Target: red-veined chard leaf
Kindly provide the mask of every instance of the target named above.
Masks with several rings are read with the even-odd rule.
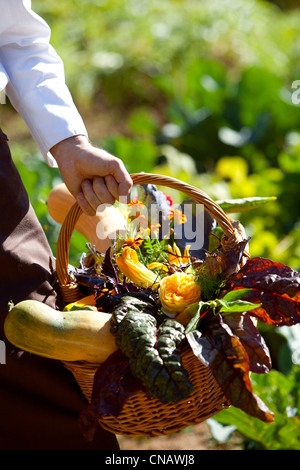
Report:
[[[279,263],[263,258],[257,257],[248,260],[238,273],[229,277],[225,290],[231,291],[235,289],[246,288],[252,289],[243,297],[245,301],[262,304],[252,312],[252,314],[266,324],[273,324],[279,326],[291,326],[300,322],[300,274],[284,264]]]
[[[220,315],[214,318],[213,325],[211,324],[210,328],[204,335],[197,330],[193,331],[186,336],[194,353],[212,372],[216,380],[223,390],[226,396],[232,405],[265,422],[273,422],[273,414],[260,399],[253,392],[250,380],[250,370],[248,354],[238,337],[234,335],[228,325],[224,323]]]
[[[244,348],[248,356],[249,362],[249,370],[255,373],[267,373],[271,370],[272,364],[269,350],[263,338],[253,322],[253,320],[248,313],[240,313],[236,312],[229,315],[223,316],[223,320],[230,328],[233,334],[238,337]]]

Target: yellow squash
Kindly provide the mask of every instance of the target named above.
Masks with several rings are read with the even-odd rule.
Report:
[[[91,363],[103,363],[117,348],[114,338],[110,332],[110,322],[111,314],[89,310],[79,310],[62,312],[54,309],[43,303],[33,300],[25,300],[12,307],[5,320],[4,329],[6,337],[12,344],[21,349],[40,356],[63,361],[87,361]]]

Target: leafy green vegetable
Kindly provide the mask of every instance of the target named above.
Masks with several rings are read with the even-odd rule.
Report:
[[[154,316],[153,304],[140,299],[138,297],[122,296],[117,306],[113,309],[111,321],[112,325],[111,332],[116,338],[116,344],[129,359],[130,367],[134,376],[140,379],[148,394],[164,403],[176,402],[188,396],[193,388],[186,371],[181,364],[180,346],[185,338],[184,327],[179,323],[170,319],[163,320],[160,326]]]
[[[160,241],[156,238],[145,237],[141,246],[138,247],[137,252],[140,259],[142,263],[146,266],[155,261],[159,262],[164,263],[168,262],[168,240],[166,239]]]
[[[232,248],[225,251],[219,249],[212,253],[208,253],[205,258],[205,262],[196,267],[196,277],[201,289],[201,299],[204,301],[214,300],[220,296],[221,291],[224,287],[229,276],[236,272],[239,268],[244,252],[249,240],[245,239],[237,244]]]

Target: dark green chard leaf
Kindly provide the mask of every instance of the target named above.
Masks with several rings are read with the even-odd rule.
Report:
[[[179,346],[185,338],[184,327],[176,321],[169,319],[163,321],[159,326],[153,314],[153,306],[137,298],[122,296],[119,304],[112,313],[112,325],[111,332],[115,336],[117,345],[128,358],[131,370],[134,376],[140,379],[150,396],[157,398],[164,403],[175,402],[188,396],[194,388],[189,380],[187,371],[182,366]]]

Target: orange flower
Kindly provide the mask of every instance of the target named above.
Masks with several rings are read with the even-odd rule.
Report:
[[[183,214],[181,210],[177,209],[174,209],[172,208],[171,207],[169,216],[170,220],[176,220],[176,223],[180,225],[185,223],[187,220],[187,218],[185,214]]]
[[[130,238],[126,239],[122,246],[123,248],[127,246],[132,248],[135,249],[143,243],[143,238],[139,236],[135,238]]]
[[[130,206],[137,204],[144,205],[142,201],[139,201],[138,197],[137,196],[129,201],[127,205]]]
[[[157,235],[159,232],[159,230],[161,226],[159,223],[155,223],[157,224],[150,225],[149,232],[150,235]]]
[[[173,244],[173,250],[172,248],[169,244],[168,246],[169,262],[169,263],[173,265],[180,265],[181,263],[181,254],[180,250],[176,244],[174,242]]]
[[[145,204],[137,199],[133,199],[127,204],[128,210],[128,216],[129,220],[133,215],[133,218],[141,217],[142,213],[141,211],[145,211],[147,209],[146,208]]]
[[[188,306],[200,300],[201,291],[200,287],[196,282],[195,276],[193,274],[189,274],[185,272],[177,272],[169,276],[164,277],[161,281],[159,287],[159,295],[163,310],[167,315],[174,316],[183,311]]]

